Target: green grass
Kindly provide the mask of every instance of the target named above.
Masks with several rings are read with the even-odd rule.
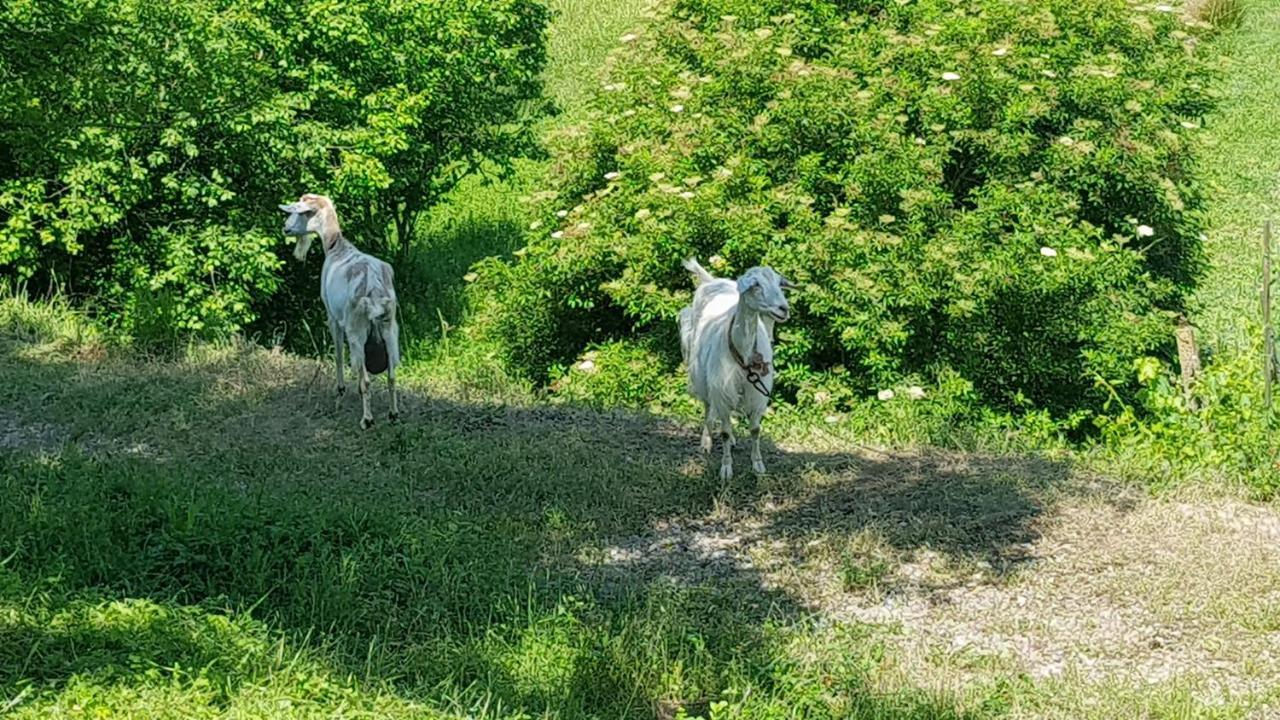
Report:
[[[13,300],[0,303],[0,316],[28,331],[0,337],[0,711],[17,718],[84,717],[381,718],[468,717],[647,718],[728,703],[716,717],[903,718],[1067,717],[1094,704],[1128,713],[1168,705],[1162,717],[1200,717],[1201,702],[1179,684],[1156,691],[1121,683],[1114,692],[1071,680],[1041,687],[1004,663],[970,662],[961,674],[945,644],[919,657],[896,644],[900,628],[814,612],[809,590],[821,584],[823,558],[843,550],[855,573],[833,581],[841,597],[871,603],[900,587],[904,565],[924,552],[938,558],[937,583],[953,583],[1007,557],[1082,489],[1065,460],[1012,455],[990,458],[936,453],[870,455],[814,445],[770,449],[771,477],[722,483],[699,456],[693,428],[649,415],[488,401],[438,389],[426,369],[405,379],[404,422],[358,433],[354,397],[335,407],[323,365],[250,346],[199,348],[178,361],[142,361],[118,354],[70,355],[78,319],[33,322]],[[670,523],[751,538],[755,563],[718,564],[689,549],[657,554],[652,536]],[[999,593],[1017,591],[1017,575],[987,579]],[[1221,717],[1243,717],[1248,697],[1225,704]]]
[[[1210,268],[1196,296],[1196,320],[1206,334],[1207,343],[1225,352],[1239,352],[1248,345],[1244,335],[1249,324],[1258,325],[1260,317],[1258,290],[1260,282],[1261,227],[1268,219],[1275,225],[1276,243],[1280,247],[1280,73],[1276,73],[1275,58],[1280,55],[1280,3],[1275,0],[1250,0],[1241,27],[1220,40],[1226,60],[1220,105],[1206,122],[1203,132],[1202,163],[1209,182],[1209,208],[1206,250]]]
[[[748,503],[763,490],[750,481],[722,489],[712,473],[688,473],[693,434],[655,419],[599,416],[577,411],[467,404],[409,391],[406,423],[371,434],[356,433],[352,404],[334,411],[326,382],[313,383],[312,364],[253,349],[228,350],[169,364],[67,363],[23,343],[8,350],[0,399],[15,450],[0,455],[0,697],[15,704],[18,717],[45,717],[98,706],[141,715],[161,706],[172,716],[306,717],[339,711],[383,717],[414,717],[427,711],[497,717],[520,711],[558,717],[650,717],[657,703],[747,692],[755,709],[806,707],[812,716],[881,717],[887,707],[919,717],[986,717],[959,698],[927,698],[908,687],[881,700],[861,695],[875,662],[849,663],[843,654],[874,658],[876,641],[864,638],[803,667],[788,657],[787,646],[814,631],[793,599],[763,589],[749,568],[724,577],[721,586],[681,587],[651,576],[606,575],[577,557],[579,548],[644,532],[656,517],[699,514],[714,501]],[[835,697],[802,688],[825,677],[838,684]]]

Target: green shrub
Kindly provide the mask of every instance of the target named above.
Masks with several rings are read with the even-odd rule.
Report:
[[[602,407],[626,407],[636,409],[658,406],[669,409],[685,401],[683,378],[677,378],[668,362],[659,354],[627,342],[614,342],[595,348],[583,354],[580,360],[565,368],[555,368],[557,378],[550,386],[558,399]]]
[[[478,332],[505,347],[506,360],[539,381],[592,344],[633,337],[650,339],[678,361],[673,319],[692,291],[680,259],[694,254],[723,276],[763,262],[808,285],[795,295],[796,319],[779,329],[780,390],[787,397],[803,397],[837,376],[847,398],[865,397],[906,378],[954,371],[973,386],[977,404],[1020,412],[1044,407],[1061,416],[1105,402],[1098,379],[1131,396],[1133,360],[1167,351],[1172,335],[1168,312],[1177,310],[1200,269],[1199,193],[1188,135],[1210,103],[1204,84],[1209,70],[1177,15],[1113,0],[850,2],[846,0],[672,0],[655,23],[617,51],[590,120],[552,137],[552,187],[534,196],[537,220],[515,261],[483,263],[473,289]]]
[[[1275,409],[1268,411],[1263,403],[1261,330],[1255,325],[1249,333],[1254,342],[1249,352],[1235,354],[1207,365],[1189,399],[1169,367],[1154,357],[1141,358],[1134,363],[1135,373],[1143,388],[1132,405],[1115,400],[1107,415],[1097,419],[1109,446],[1130,470],[1160,489],[1196,478],[1243,486],[1260,498],[1271,498],[1280,492],[1280,441],[1277,432],[1280,416]]]
[[[315,270],[280,275],[278,202],[307,190],[334,195],[350,235],[368,250],[405,249],[415,219],[482,157],[505,159],[528,145],[528,121],[540,88],[546,8],[540,0],[442,0],[435,2],[232,0],[50,0],[5,4],[0,11],[0,74],[0,273],[41,285],[56,279],[82,293],[98,294],[112,317],[134,334],[219,333],[237,329],[261,315],[294,316],[297,297],[315,298]],[[267,302],[282,287],[291,293]]]

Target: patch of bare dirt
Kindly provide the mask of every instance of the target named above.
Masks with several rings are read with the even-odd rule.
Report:
[[[1174,681],[1197,688],[1201,699],[1253,696],[1273,690],[1280,679],[1280,511],[1225,498],[1191,503],[1127,497],[1121,503],[1096,497],[1060,497],[1049,511],[1028,518],[1021,533],[1005,533],[1002,543],[946,546],[946,533],[911,536],[894,535],[896,505],[887,505],[890,517],[847,522],[830,513],[811,512],[815,525],[796,524],[795,505],[814,505],[806,500],[762,504],[748,513],[721,512],[702,520],[660,522],[651,532],[587,551],[578,558],[608,579],[636,573],[687,585],[754,584],[761,593],[781,592],[832,622],[857,622],[885,626],[900,672],[916,679],[937,675],[941,663],[951,679],[1012,671],[1036,677],[1140,687]],[[849,565],[861,570],[870,580],[851,588]],[[879,575],[864,568],[881,568],[866,558],[890,558]]]

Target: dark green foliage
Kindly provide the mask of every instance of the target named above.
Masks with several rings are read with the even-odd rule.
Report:
[[[536,379],[593,343],[666,333],[692,288],[679,260],[697,254],[716,274],[731,275],[763,262],[808,285],[796,295],[796,319],[781,330],[782,393],[796,397],[837,377],[854,394],[953,369],[974,385],[980,403],[1005,408],[1045,407],[1060,413],[1102,404],[1099,378],[1125,394],[1136,388],[1132,361],[1170,346],[1168,312],[1179,309],[1200,268],[1199,192],[1187,137],[1210,103],[1190,27],[1171,13],[1137,9],[1120,0],[1077,0],[890,3],[680,0],[669,5],[670,15],[617,52],[591,119],[554,139],[553,187],[538,194],[541,222],[518,261],[482,265],[476,294],[481,330],[505,347],[508,360]]]
[[[526,146],[530,100],[539,97],[546,9],[541,0],[285,2],[281,0],[54,0],[7,3],[0,14],[0,202],[0,273],[69,284],[76,293],[95,293],[124,330],[149,338],[236,330],[260,314],[281,283],[277,202],[308,190],[334,195],[347,228],[365,249],[406,249],[414,220],[484,156],[503,160]],[[288,282],[314,297],[314,272],[288,274]]]

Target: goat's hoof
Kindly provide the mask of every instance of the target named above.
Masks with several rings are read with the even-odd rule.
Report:
[[[360,423],[362,430],[367,430],[373,427],[374,423],[373,418],[362,418]]]
[[[396,423],[399,421],[400,417],[399,413],[395,411],[390,412],[388,417],[390,423]]]
[[[733,477],[733,469],[731,465],[726,464],[721,466],[719,473],[720,481],[730,481]]]
[[[709,436],[703,438],[700,443],[700,450],[704,455],[712,453],[712,441]]]
[[[760,460],[754,460],[752,464],[752,468],[754,473],[758,476],[762,476],[766,474],[766,469],[764,463]]]

